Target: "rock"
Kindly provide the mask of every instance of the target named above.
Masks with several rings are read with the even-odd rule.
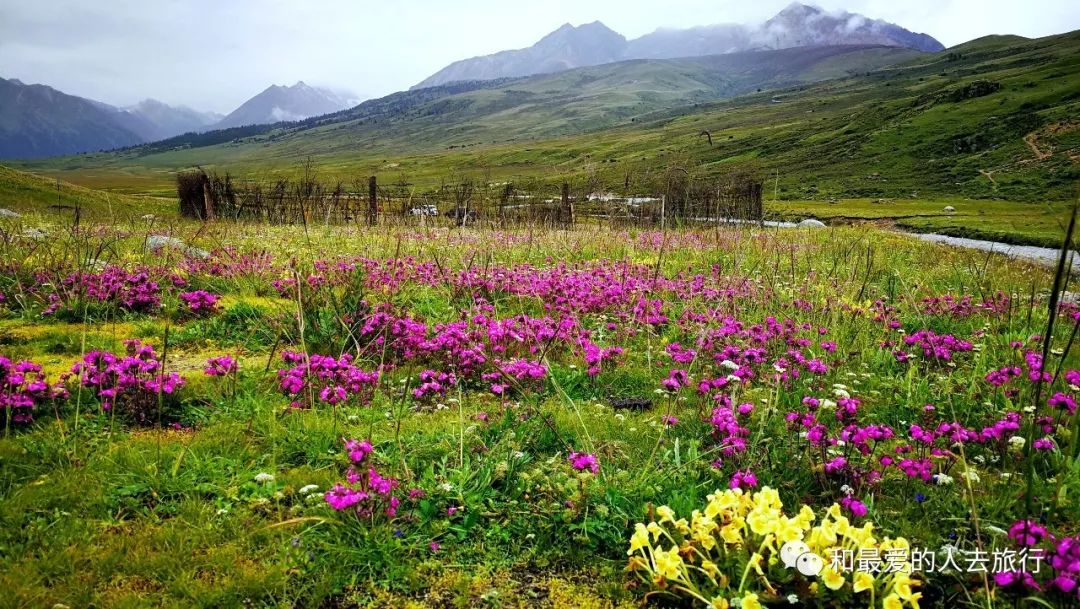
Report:
[[[823,228],[827,226],[826,224],[816,219],[808,218],[798,223],[797,227],[808,228]]]
[[[152,235],[147,237],[146,242],[146,247],[151,251],[158,251],[165,248],[172,248],[181,251],[191,257],[204,259],[209,257],[209,252],[200,248],[190,247],[184,242],[177,238],[159,235]]]
[[[142,221],[143,220],[153,220],[157,217],[153,214],[146,214],[141,216]]]
[[[951,213],[956,211],[955,207],[951,206],[944,206],[943,211],[947,213]]]
[[[23,236],[29,239],[34,240],[41,240],[47,237],[46,233],[42,230],[37,228],[26,228],[22,233]]]
[[[0,218],[10,218],[14,219],[22,216],[18,213],[6,208],[0,208]]]

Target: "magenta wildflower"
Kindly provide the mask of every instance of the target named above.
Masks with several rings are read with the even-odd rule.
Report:
[[[585,453],[571,452],[568,459],[573,469],[581,471],[587,470],[595,474],[599,472],[599,463],[597,457],[593,454]]]

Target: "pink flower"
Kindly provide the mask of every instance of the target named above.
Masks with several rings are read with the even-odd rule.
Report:
[[[599,472],[599,464],[595,455],[586,453],[571,452],[568,458],[573,469],[581,471],[588,470],[595,474]]]

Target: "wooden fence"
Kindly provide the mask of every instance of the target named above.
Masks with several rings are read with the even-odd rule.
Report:
[[[428,225],[543,226],[565,229],[583,221],[642,226],[711,223],[731,221],[756,222],[763,220],[762,181],[741,177],[734,179],[691,179],[688,172],[630,192],[627,184],[621,193],[593,181],[575,186],[569,182],[553,183],[532,179],[518,182],[480,183],[467,177],[446,181],[436,188],[420,191],[402,179],[387,186],[380,184],[376,176],[346,182],[323,183],[307,176],[296,179],[279,178],[268,182],[238,181],[229,176],[194,170],[177,175],[177,188],[180,210],[183,216],[196,219],[265,222],[275,224],[334,224],[351,223],[375,226],[381,221]]]

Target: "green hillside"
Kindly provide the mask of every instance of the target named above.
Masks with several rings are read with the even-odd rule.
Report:
[[[102,216],[157,213],[175,214],[175,204],[171,199],[165,200],[142,196],[135,196],[92,189],[54,179],[19,171],[0,165],[0,207],[25,214],[55,214],[59,217],[70,217],[74,208],[78,207],[81,213]]]
[[[879,48],[813,53],[805,49],[682,60],[626,62],[513,81],[368,114],[344,113],[335,122],[273,131],[216,145],[163,151],[143,148],[28,163],[23,166],[83,184],[134,191],[171,191],[171,171],[198,164],[254,176],[293,170],[301,159],[312,156],[324,176],[354,177],[373,173],[405,175],[416,184],[433,184],[450,173],[475,172],[503,179],[519,176],[575,176],[590,172],[619,185],[629,173],[659,170],[675,160],[702,174],[721,174],[733,165],[752,164],[771,177],[779,198],[884,197],[954,196],[1025,201],[1066,200],[1074,194],[1080,133],[1080,32],[1034,40],[1011,37],[986,37],[932,56]],[[714,145],[699,134],[709,131]]]
[[[463,83],[394,94],[336,114],[295,123],[239,128],[205,134],[192,134],[120,151],[22,163],[21,167],[60,173],[86,185],[137,191],[157,189],[169,181],[167,175],[150,175],[153,170],[169,171],[194,165],[221,166],[237,171],[290,168],[307,155],[314,157],[325,170],[344,160],[347,168],[366,156],[450,152],[577,135],[627,125],[657,114],[755,91],[814,82],[904,61],[921,54],[912,50],[870,46],[845,46],[746,53],[676,60],[638,60],[574,70],[549,75],[484,83]]]

